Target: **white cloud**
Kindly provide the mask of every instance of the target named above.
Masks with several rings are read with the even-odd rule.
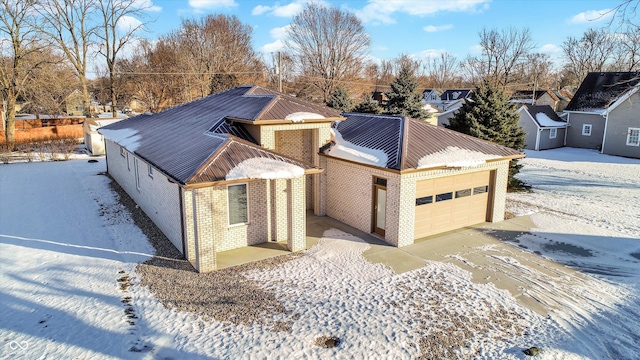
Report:
[[[579,24],[592,23],[610,20],[614,13],[611,9],[604,9],[602,10],[591,10],[579,13],[566,21],[570,24]]]
[[[271,7],[267,6],[259,5],[255,7],[252,10],[251,14],[254,15],[261,15],[271,10]]]
[[[287,33],[288,29],[292,26],[291,25],[287,25],[283,27],[274,28],[270,30],[270,34],[273,39],[284,39],[288,36]]]
[[[451,24],[448,24],[444,25],[440,25],[438,26],[430,25],[423,27],[423,30],[427,32],[436,32],[446,30],[453,28],[453,25]]]
[[[117,29],[122,32],[129,32],[138,28],[142,25],[141,21],[131,16],[122,16],[119,20],[117,24]]]
[[[261,52],[264,53],[271,53],[280,51],[285,49],[285,43],[283,40],[279,39],[271,43],[266,44],[260,48]]]
[[[539,52],[542,53],[557,53],[562,52],[562,48],[554,44],[546,44],[541,47],[540,46]]]
[[[478,44],[469,47],[469,52],[474,55],[481,54],[483,50],[482,46]]]
[[[490,0],[464,0],[430,1],[400,0],[393,1],[387,0],[371,0],[365,7],[359,10],[355,10],[356,15],[365,23],[375,23],[392,24],[396,21],[391,15],[396,12],[419,16],[432,15],[441,12],[449,11],[450,12],[475,12],[485,10]]]
[[[302,11],[304,7],[307,3],[312,1],[314,3],[322,5],[326,5],[326,2],[323,0],[296,0],[285,5],[281,5],[277,4],[273,6],[258,5],[252,9],[252,15],[261,15],[267,13],[270,15],[280,17],[291,17],[297,14]]]
[[[443,54],[447,52],[445,49],[428,49],[426,50],[420,51],[419,53],[411,55],[411,57],[418,59],[427,59],[438,58]]]
[[[163,9],[161,7],[153,4],[152,0],[134,0],[134,6],[138,8],[153,12],[159,12]]]
[[[190,7],[200,10],[203,9],[210,9],[229,8],[238,6],[238,3],[235,2],[235,0],[189,0],[188,2]]]

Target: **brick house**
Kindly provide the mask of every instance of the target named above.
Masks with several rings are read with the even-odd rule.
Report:
[[[472,224],[503,219],[509,159],[523,156],[519,152],[418,121],[401,117],[357,114],[341,114],[333,109],[255,86],[240,86],[156,114],[135,116],[99,129],[105,140],[108,172],[136,202],[169,239],[200,272],[216,270],[216,253],[223,251],[270,241],[286,242],[289,251],[303,250],[306,245],[306,214],[310,209],[318,216],[326,215],[365,231],[375,233],[390,244],[397,246],[409,245],[418,238]],[[386,161],[371,162],[375,156]]]

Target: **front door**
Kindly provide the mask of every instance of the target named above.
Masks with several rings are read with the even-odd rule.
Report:
[[[374,232],[379,234],[383,236],[385,235],[386,221],[386,179],[378,178],[374,178],[373,221],[373,228]]]

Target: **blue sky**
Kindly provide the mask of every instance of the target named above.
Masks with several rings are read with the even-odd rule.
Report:
[[[609,25],[610,15],[600,16],[619,4],[622,0],[423,0],[381,0],[357,1],[325,0],[320,2],[353,12],[361,19],[371,39],[370,56],[374,59],[393,59],[404,53],[422,59],[446,51],[463,60],[468,54],[477,53],[478,33],[483,27],[501,30],[512,26],[520,29],[529,27],[536,45],[536,51],[547,53],[557,60],[561,55],[560,45],[569,36],[580,37],[588,28],[597,28]],[[206,14],[234,14],[244,23],[253,27],[254,48],[270,59],[269,53],[276,51],[282,46],[286,26],[291,23],[291,17],[302,9],[306,1],[296,0],[273,1],[269,0],[136,0],[153,5],[147,15],[155,21],[147,25],[148,31],[143,36],[153,40],[178,28],[182,18],[198,18]]]

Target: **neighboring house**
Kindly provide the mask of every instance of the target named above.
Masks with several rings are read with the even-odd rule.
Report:
[[[440,103],[441,101],[441,96],[440,92],[435,89],[425,89],[422,94],[423,94],[422,101],[423,103],[435,105]]]
[[[459,100],[450,101],[446,104],[442,104],[442,112],[436,114],[437,120],[437,125],[443,127],[444,127],[450,124],[450,120],[455,116],[455,114],[463,104],[468,100],[464,99],[457,99]]]
[[[442,103],[445,103],[458,100],[461,99],[469,99],[472,93],[472,90],[468,89],[454,89],[452,90],[447,90],[442,93],[440,97]]]
[[[573,94],[569,91],[565,89],[562,89],[558,90],[552,90],[553,93],[559,100],[554,109],[557,113],[563,112],[571,100],[573,96]]]
[[[104,137],[97,130],[102,127],[123,120],[121,119],[105,119],[89,118],[84,121],[83,126],[84,140],[85,148],[94,156],[105,155],[105,144]]]
[[[67,115],[72,116],[84,116],[84,109],[83,98],[82,92],[76,89],[70,94],[65,98],[65,106]]]
[[[520,118],[519,124],[526,133],[525,144],[525,149],[538,150],[543,150],[556,148],[564,146],[565,133],[568,123],[560,118],[549,105],[523,105],[518,110]]]
[[[523,155],[514,150],[404,117],[363,114],[340,114],[333,109],[255,86],[241,86],[154,114],[136,116],[98,129],[105,138],[108,172],[158,226],[169,239],[200,272],[216,270],[216,253],[223,251],[270,241],[284,241],[290,251],[303,250],[306,245],[306,210],[312,210],[318,216],[328,215],[366,232],[375,232],[389,244],[400,246],[411,244],[416,239],[472,224],[503,220],[509,160]]]
[[[374,100],[377,101],[380,106],[384,106],[387,105],[388,101],[388,99],[387,95],[383,92],[378,91],[374,91],[371,95]]]
[[[551,107],[554,111],[562,111],[558,109],[561,101],[559,97],[553,92],[549,90],[535,90],[535,94],[533,90],[516,90],[511,94],[510,102],[519,104],[538,105],[547,105]]]
[[[587,75],[565,110],[567,114],[567,121],[570,125],[567,131],[565,145],[571,147],[598,149],[605,154],[629,157],[640,158],[640,91],[640,72],[592,72]]]

